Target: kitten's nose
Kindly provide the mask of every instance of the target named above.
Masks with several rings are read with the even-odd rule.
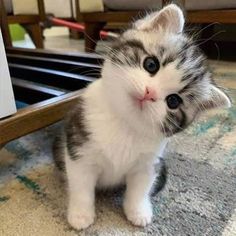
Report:
[[[148,86],[147,85],[146,90],[143,100],[153,101],[153,102],[157,100],[157,95],[156,91],[152,88]]]

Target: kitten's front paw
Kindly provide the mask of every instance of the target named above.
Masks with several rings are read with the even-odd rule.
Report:
[[[135,226],[139,226],[144,227],[149,224],[151,223],[153,214],[152,211],[152,207],[150,203],[145,203],[147,204],[144,204],[139,207],[136,206],[136,207],[127,206],[125,203],[124,208],[124,210],[128,220],[132,222]]]
[[[74,228],[78,230],[84,229],[90,226],[94,222],[95,214],[90,212],[86,212],[84,211],[82,212],[69,212],[68,215],[68,221],[70,225]]]

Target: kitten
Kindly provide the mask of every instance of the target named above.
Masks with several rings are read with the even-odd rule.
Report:
[[[170,4],[158,12],[153,13],[135,22],[132,27],[125,32],[117,39],[104,63],[102,71],[102,78],[89,85],[78,100],[78,105],[67,115],[64,132],[57,140],[55,144],[54,155],[60,167],[64,166],[67,178],[69,199],[68,210],[68,221],[75,229],[84,229],[93,223],[95,218],[95,187],[110,187],[126,183],[126,189],[123,206],[127,219],[137,226],[145,226],[151,222],[153,213],[150,198],[152,187],[156,177],[154,166],[157,157],[164,148],[167,138],[186,128],[203,111],[213,108],[230,107],[230,100],[214,83],[206,64],[205,59],[198,47],[183,33],[184,19],[182,11],[175,4]]]

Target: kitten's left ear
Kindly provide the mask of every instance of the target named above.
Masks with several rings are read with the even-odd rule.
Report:
[[[161,28],[165,30],[175,34],[180,33],[183,31],[184,23],[185,22],[182,10],[176,5],[174,4],[169,4],[160,11],[157,11],[149,15],[142,19],[135,22],[134,26],[139,30],[143,30],[147,31]]]
[[[206,109],[226,108],[232,107],[231,106],[231,102],[228,96],[221,90],[214,85],[211,85],[209,97],[207,100],[202,103],[203,108]]]

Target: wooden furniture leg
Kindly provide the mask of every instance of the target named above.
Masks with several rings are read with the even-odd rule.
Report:
[[[0,143],[0,152],[2,150],[7,143]],[[1,160],[1,155],[0,158]]]
[[[99,35],[100,30],[104,27],[106,23],[104,22],[99,22],[95,23],[91,22],[85,22],[85,51],[88,52],[94,52],[96,47],[97,42],[100,38],[100,33]]]
[[[4,5],[3,0],[0,0],[0,28],[2,32],[3,38],[4,43],[5,47],[11,47],[12,45],[9,29],[7,20],[7,16]]]
[[[36,23],[37,24],[26,24],[22,25],[26,30],[29,34],[33,41],[37,49],[38,48],[42,48],[44,47],[43,40],[43,36],[42,29],[40,25]]]

